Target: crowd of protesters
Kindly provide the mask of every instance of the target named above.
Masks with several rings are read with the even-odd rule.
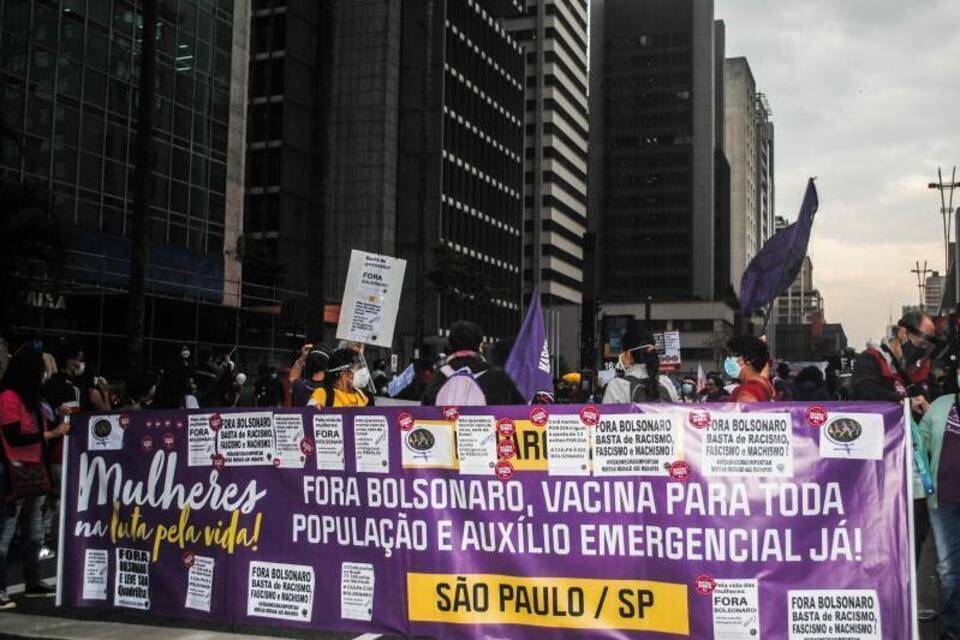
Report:
[[[362,344],[343,342],[327,348],[307,343],[286,369],[262,365],[250,383],[235,361],[235,352],[194,354],[185,345],[157,371],[128,380],[120,387],[112,386],[87,363],[82,349],[75,345],[61,345],[49,353],[39,341],[28,341],[13,353],[0,380],[0,566],[0,610],[17,606],[6,593],[7,558],[14,535],[19,534],[26,597],[47,597],[54,593],[40,578],[39,560],[55,546],[58,483],[64,435],[69,433],[71,412],[249,406],[266,407],[368,407],[387,400],[442,406],[499,405],[538,403],[749,403],[782,401],[815,402],[835,400],[910,401],[920,453],[915,459],[915,518],[917,551],[931,532],[935,540],[945,607],[940,615],[950,639],[960,630],[960,474],[960,419],[956,379],[944,362],[945,329],[923,313],[907,314],[880,344],[867,347],[841,382],[835,367],[799,366],[773,362],[766,340],[748,335],[728,340],[721,370],[672,377],[662,371],[654,337],[640,321],[628,323],[616,361],[597,372],[568,372],[552,386],[525,398],[505,369],[511,343],[484,344],[482,327],[466,321],[452,325],[446,351],[431,359],[416,359],[403,373],[388,373],[386,361],[378,358],[369,367]]]

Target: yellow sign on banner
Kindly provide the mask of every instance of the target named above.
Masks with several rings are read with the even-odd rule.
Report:
[[[608,580],[577,578],[526,577],[486,574],[441,574],[407,573],[408,615],[411,621],[435,622],[455,624],[510,624],[557,628],[613,629],[661,632],[689,636],[689,624],[687,586],[683,584],[638,580]]]

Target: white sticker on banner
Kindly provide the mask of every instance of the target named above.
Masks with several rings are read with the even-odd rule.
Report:
[[[602,414],[597,424],[591,431],[593,454],[593,474],[599,476],[666,476],[671,463],[681,458],[681,417],[675,414],[661,413],[643,414]]]
[[[834,458],[878,460],[882,459],[885,432],[882,415],[853,413],[843,414],[830,413],[827,424],[819,429],[820,441],[820,455],[824,458]]]
[[[85,549],[83,588],[83,599],[92,600],[107,600],[107,584],[109,564],[109,552],[104,549]]]
[[[882,639],[880,610],[876,590],[849,590],[788,590],[788,608],[789,640],[878,640]]]
[[[582,476],[590,475],[590,444],[589,431],[579,415],[555,415],[549,416],[547,427],[547,446],[548,468],[549,475]]]
[[[360,472],[375,473],[389,473],[389,431],[387,419],[383,416],[363,415],[356,415],[353,420],[355,447],[356,470]]]
[[[463,475],[493,475],[497,459],[497,452],[496,421],[494,416],[462,415],[457,418],[456,428],[457,454],[459,462],[459,473]]]
[[[702,469],[705,476],[762,477],[793,477],[792,419],[789,413],[759,413],[713,413],[709,415],[710,424],[700,431],[703,435],[703,450]]]
[[[343,429],[343,416],[332,414],[320,414],[313,417],[314,437],[318,470],[325,471],[345,471],[345,464]]]
[[[94,415],[89,418],[88,425],[88,449],[92,451],[109,450],[121,450],[123,446],[124,429],[120,426],[120,415]]]
[[[375,572],[372,564],[343,562],[341,570],[341,618],[365,621],[370,621],[372,617],[375,588]]]
[[[302,415],[295,413],[278,413],[273,415],[273,423],[276,441],[276,445],[274,462],[275,466],[282,468],[294,468],[301,469],[305,466],[306,456],[303,447],[305,437]]]
[[[194,556],[193,563],[188,572],[188,582],[185,603],[185,607],[210,612],[215,562],[215,558],[203,556]]]
[[[216,435],[210,424],[211,414],[193,414],[188,416],[188,466],[210,466],[213,457],[216,452]]]
[[[430,468],[455,469],[457,465],[455,457],[454,430],[453,426],[448,422],[439,423],[415,422],[413,429],[400,432],[402,448],[402,464],[404,468]]]
[[[150,609],[149,588],[150,578],[149,574],[150,556],[149,551],[125,548],[116,548],[116,566],[115,577],[114,606],[134,608],[145,610]]]
[[[313,566],[251,561],[249,567],[247,615],[293,621],[308,622],[312,619],[313,602],[315,582]]]
[[[257,466],[273,464],[273,454],[275,447],[275,437],[272,412],[250,412],[244,413],[222,414],[222,426],[217,432],[217,452],[223,456],[227,466]]]
[[[712,595],[714,640],[761,640],[759,616],[758,583],[756,579],[716,579]]]

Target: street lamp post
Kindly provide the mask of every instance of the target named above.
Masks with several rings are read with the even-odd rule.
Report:
[[[938,168],[938,182],[932,182],[928,184],[928,188],[939,191],[941,198],[941,212],[943,223],[945,246],[945,265],[944,269],[945,273],[949,273],[950,263],[950,254],[949,247],[952,224],[952,217],[954,213],[953,200],[953,195],[955,190],[960,188],[960,182],[956,182],[956,167],[953,167],[951,181],[945,184],[943,180],[942,169]]]

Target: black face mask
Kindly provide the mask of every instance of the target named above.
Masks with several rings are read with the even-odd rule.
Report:
[[[916,345],[908,338],[902,345],[903,359],[905,364],[912,365],[925,358],[928,354],[927,349],[921,346]]]

